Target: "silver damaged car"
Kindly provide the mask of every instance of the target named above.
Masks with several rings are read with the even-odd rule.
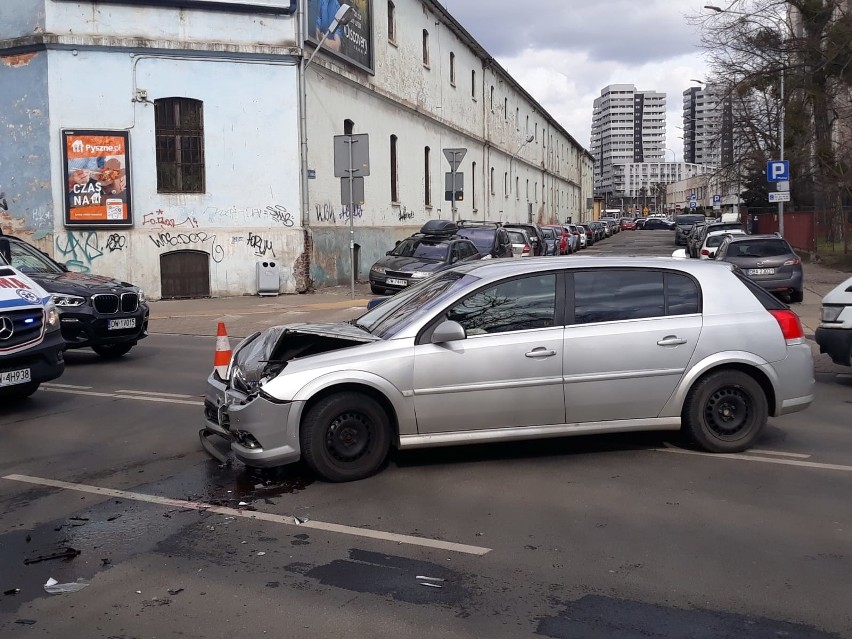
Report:
[[[274,327],[246,338],[235,349],[225,380],[214,371],[208,379],[201,441],[209,452],[222,456],[220,444],[227,443],[237,458],[254,467],[280,466],[303,459],[314,472],[331,482],[365,478],[380,469],[392,445],[399,449],[643,430],[681,430],[705,451],[728,453],[742,451],[756,442],[769,417],[803,410],[813,401],[813,361],[798,318],[789,308],[726,263],[658,258],[578,257],[574,259],[493,260],[460,265],[406,289],[348,324],[296,324]]]

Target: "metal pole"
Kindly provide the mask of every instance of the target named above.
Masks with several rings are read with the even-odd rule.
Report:
[[[347,141],[349,153],[349,216],[350,238],[350,257],[351,279],[351,295],[354,300],[355,294],[355,266],[354,243],[354,196],[353,191],[354,175],[352,146],[354,142],[352,137],[350,136]]]
[[[451,173],[452,188],[451,197],[451,211],[452,221],[455,222],[456,220],[457,209],[456,206],[456,170],[454,167]],[[453,153],[454,163],[455,164],[456,153]]]
[[[780,83],[780,107],[779,111],[780,129],[780,160],[784,161],[785,123],[785,101],[784,91],[785,69],[786,61],[782,63]],[[778,201],[778,211],[779,231],[782,237],[784,236],[784,201]]]

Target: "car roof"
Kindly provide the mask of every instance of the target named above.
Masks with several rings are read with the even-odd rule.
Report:
[[[783,237],[776,233],[771,234],[741,235],[732,235],[731,242],[738,242],[761,239],[763,240],[768,239],[782,240],[786,242]]]
[[[575,256],[570,259],[555,260],[551,257],[542,257],[511,260],[490,260],[467,263],[452,269],[484,278],[495,278],[549,271],[558,271],[567,268],[572,270],[596,268],[625,268],[672,269],[695,274],[713,271],[720,268],[730,270],[735,268],[729,263],[706,260],[689,260],[680,258],[643,256]]]
[[[707,237],[722,235],[746,235],[745,231],[741,229],[723,229],[719,230],[712,230],[708,232]]]

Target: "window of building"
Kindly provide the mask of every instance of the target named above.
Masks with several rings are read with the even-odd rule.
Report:
[[[456,84],[456,77],[455,58],[455,54],[452,52],[450,52],[449,59],[449,64],[450,84],[454,87]]]
[[[471,96],[474,100],[476,97],[476,71],[472,69],[471,74]]]
[[[555,325],[556,295],[556,274],[546,274],[514,279],[503,282],[491,288],[476,292],[448,312],[448,319],[459,322],[464,328],[469,337],[514,331],[548,328]]]
[[[530,130],[529,123],[529,117],[528,115],[526,116],[525,133],[528,134],[529,132],[529,128]]]
[[[490,88],[490,108],[493,113],[494,110],[494,95],[495,89],[493,85]]]
[[[508,197],[509,191],[509,183],[508,172],[504,172],[504,197]]]
[[[519,116],[519,108],[516,107],[515,120],[516,127],[516,131],[519,130],[519,125],[520,121]]]
[[[493,167],[490,170],[490,191],[493,196],[495,193],[494,177],[495,171]]]
[[[424,149],[424,205],[428,207],[432,205],[431,196],[431,189],[430,182],[431,178],[430,169],[430,147],[426,146]]]
[[[536,144],[538,141],[538,123],[535,123],[534,128],[535,126],[535,130],[534,137]]]
[[[205,193],[205,171],[203,105],[202,101],[186,98],[164,98],[155,101],[155,138],[157,181],[157,191],[163,193]]]
[[[515,177],[515,187],[516,200],[519,200],[519,177]]]
[[[354,122],[350,119],[344,119],[344,135],[354,135]]]
[[[395,203],[399,202],[398,183],[398,178],[397,145],[398,139],[396,135],[390,135],[390,189],[391,201]]]
[[[430,63],[429,58],[429,33],[425,28],[422,33],[422,53],[423,65],[428,67]]]
[[[476,170],[477,166],[476,162],[473,162],[471,168],[471,205],[473,210],[475,211],[477,207],[476,204],[476,193],[477,175]]]
[[[388,22],[388,40],[393,43],[396,43],[396,25],[395,6],[393,2],[389,1],[387,6]]]
[[[504,116],[504,121],[508,121],[508,107],[507,98],[504,98],[503,110]]]
[[[526,200],[529,201],[530,197],[530,182],[528,178],[526,181]]]

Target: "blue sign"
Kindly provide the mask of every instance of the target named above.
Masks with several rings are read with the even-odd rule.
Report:
[[[697,207],[697,203],[695,200],[691,200],[693,201],[690,201],[689,206],[690,209],[696,209]]]
[[[721,196],[719,195],[713,195],[712,197],[712,201],[714,204],[719,203],[721,203]]]
[[[789,161],[785,160],[770,160],[767,164],[767,168],[766,173],[768,182],[790,181]]]
[[[697,199],[697,194],[694,192],[690,194],[689,199],[692,201],[696,201]]]

